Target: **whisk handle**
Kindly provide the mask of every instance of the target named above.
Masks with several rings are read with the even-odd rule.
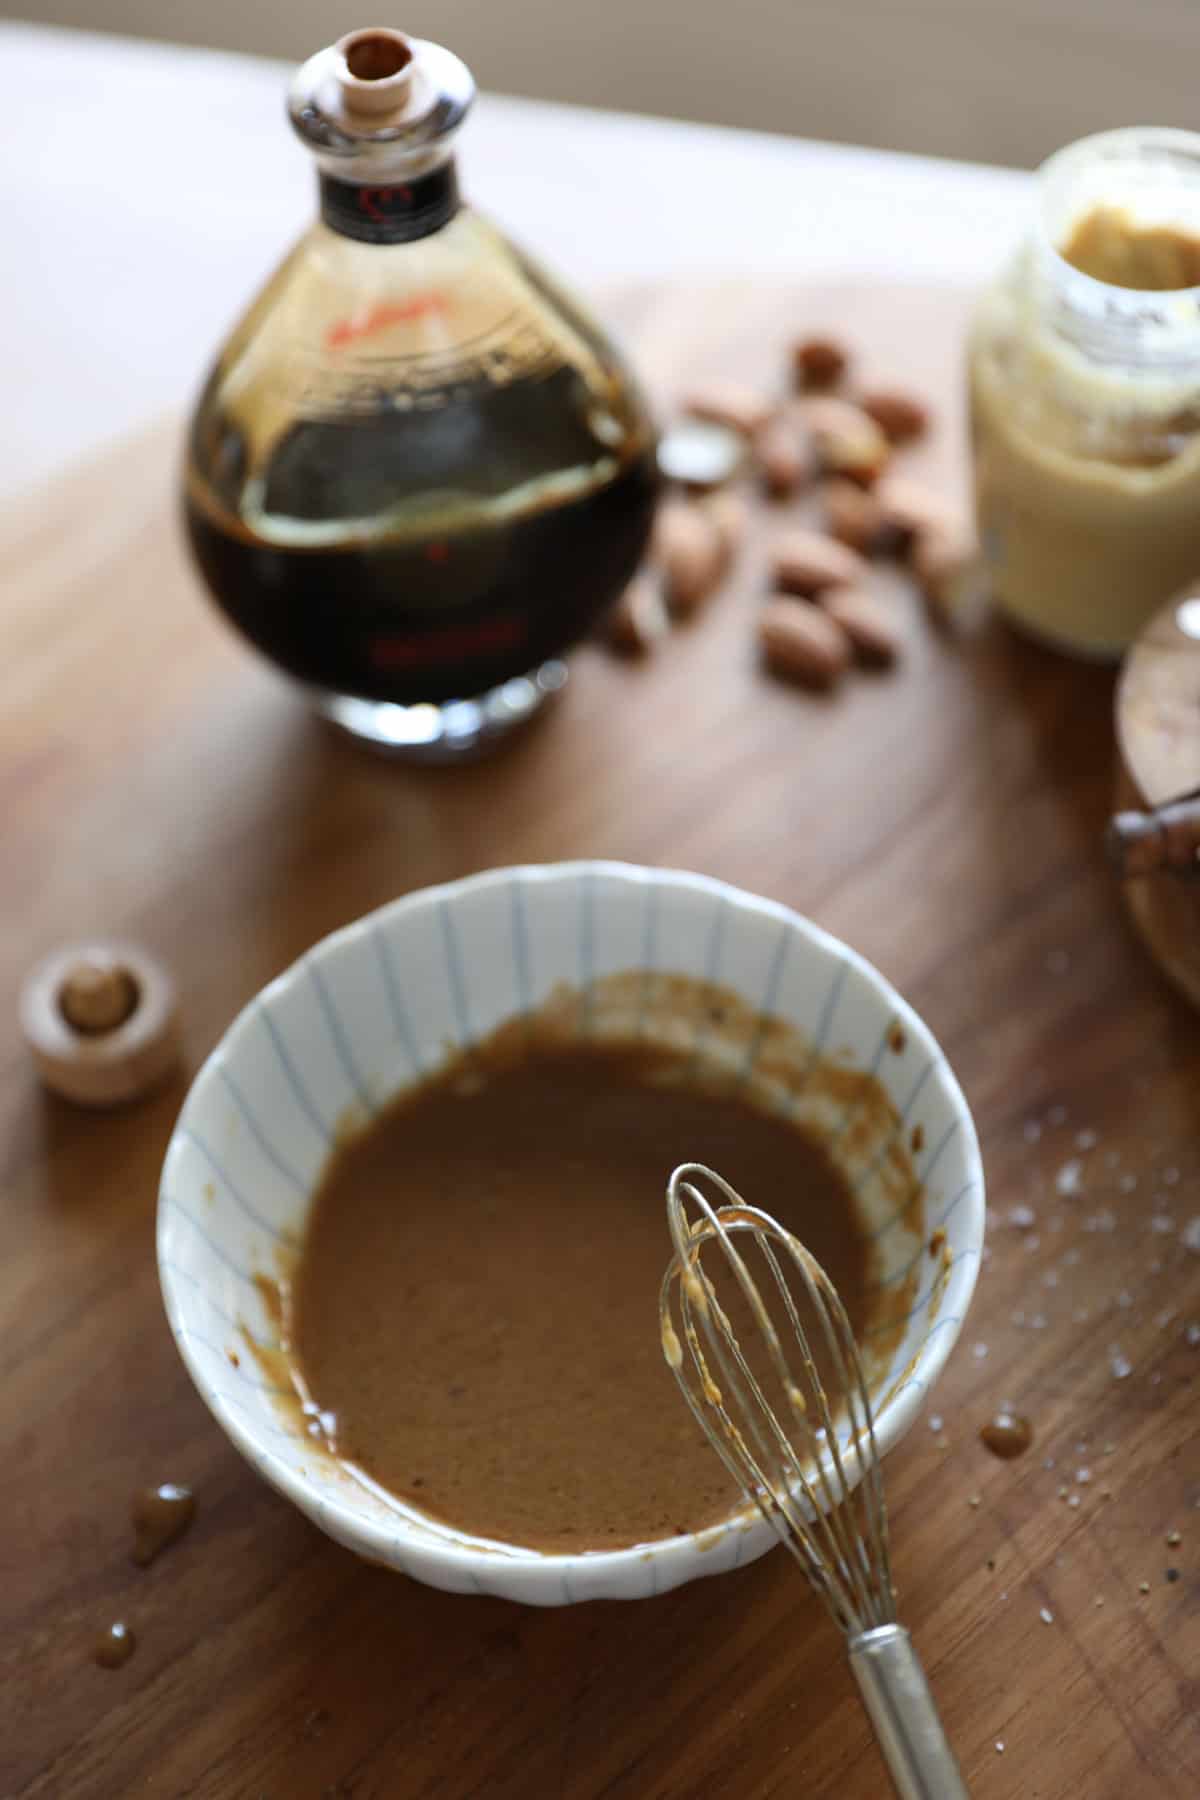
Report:
[[[884,1757],[900,1800],[970,1800],[941,1724],[927,1681],[908,1632],[900,1625],[887,1625],[864,1632],[848,1640],[849,1659]]]

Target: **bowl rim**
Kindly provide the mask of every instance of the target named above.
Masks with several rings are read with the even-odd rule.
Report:
[[[410,1528],[400,1512],[384,1522],[342,1503],[330,1493],[331,1483],[291,1468],[254,1428],[252,1415],[230,1405],[210,1384],[190,1335],[176,1323],[174,1270],[164,1248],[171,1174],[182,1145],[181,1129],[195,1093],[215,1079],[237,1028],[268,994],[282,991],[302,976],[311,958],[333,956],[341,945],[411,910],[514,881],[574,883],[599,876],[690,889],[788,925],[824,955],[855,970],[878,1003],[931,1057],[933,1078],[943,1089],[952,1110],[968,1173],[945,1214],[962,1204],[968,1219],[969,1244],[955,1255],[946,1292],[956,1289],[954,1310],[936,1320],[875,1418],[880,1460],[911,1427],[960,1334],[978,1277],[985,1229],[985,1179],[975,1122],[963,1090],[932,1030],[875,965],[835,935],[791,907],[705,873],[611,859],[575,858],[556,862],[500,865],[449,881],[415,888],[325,934],[250,997],[224,1030],[192,1078],[166,1148],[158,1190],[155,1248],[160,1288],[169,1327],[191,1381],[222,1430],[255,1471],[330,1534],[357,1553],[436,1584],[437,1569],[463,1576],[480,1592],[493,1591],[478,1577],[499,1573],[527,1590],[521,1597],[535,1600],[544,1581],[558,1580],[568,1601],[570,1575],[605,1576],[604,1591],[614,1591],[621,1572],[655,1568],[653,1586],[638,1586],[638,1595],[658,1592],[731,1566],[712,1555],[710,1544],[731,1529],[742,1534],[732,1566],[762,1554],[779,1540],[765,1519],[743,1508],[703,1531],[610,1550],[544,1552],[518,1545],[486,1549]],[[417,1568],[396,1555],[401,1540]],[[657,1571],[670,1564],[670,1580],[659,1580]]]

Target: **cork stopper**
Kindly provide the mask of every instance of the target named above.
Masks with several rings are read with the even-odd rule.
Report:
[[[108,953],[93,952],[72,965],[65,974],[59,993],[59,1005],[65,1020],[75,1031],[89,1035],[114,1030],[131,1016],[138,1003],[138,988],[131,971]]]
[[[399,111],[408,102],[414,71],[414,49],[405,34],[387,27],[372,27],[357,30],[343,36],[334,46],[336,75],[345,111],[363,118],[379,118]]]
[[[80,1104],[103,1107],[141,1097],[166,1076],[178,1060],[174,985],[162,965],[135,945],[99,942],[67,947],[46,958],[30,972],[19,999],[22,1028],[38,1074],[48,1088]]]

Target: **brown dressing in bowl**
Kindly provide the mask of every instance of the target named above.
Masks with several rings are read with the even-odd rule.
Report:
[[[738,1494],[681,1400],[662,1356],[657,1325],[657,1290],[670,1253],[663,1202],[667,1177],[682,1159],[707,1162],[804,1240],[837,1285],[858,1335],[906,1300],[904,1290],[872,1290],[873,1256],[845,1179],[822,1146],[725,1080],[696,1082],[690,1057],[642,1044],[547,1046],[532,1041],[518,1056],[461,1064],[401,1097],[336,1151],[318,1188],[294,1279],[285,1289],[284,1336],[292,1372],[318,1412],[327,1448],[427,1514],[472,1534],[545,1551],[610,1550],[711,1526],[737,1510]]]

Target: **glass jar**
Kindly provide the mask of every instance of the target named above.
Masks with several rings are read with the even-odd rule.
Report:
[[[1117,657],[1163,601],[1200,573],[1200,133],[1134,127],[1092,136],[1059,152],[1040,169],[1038,223],[1013,263],[977,309],[968,354],[976,510],[985,569],[995,602],[1014,622],[1062,648],[1093,657]]]

